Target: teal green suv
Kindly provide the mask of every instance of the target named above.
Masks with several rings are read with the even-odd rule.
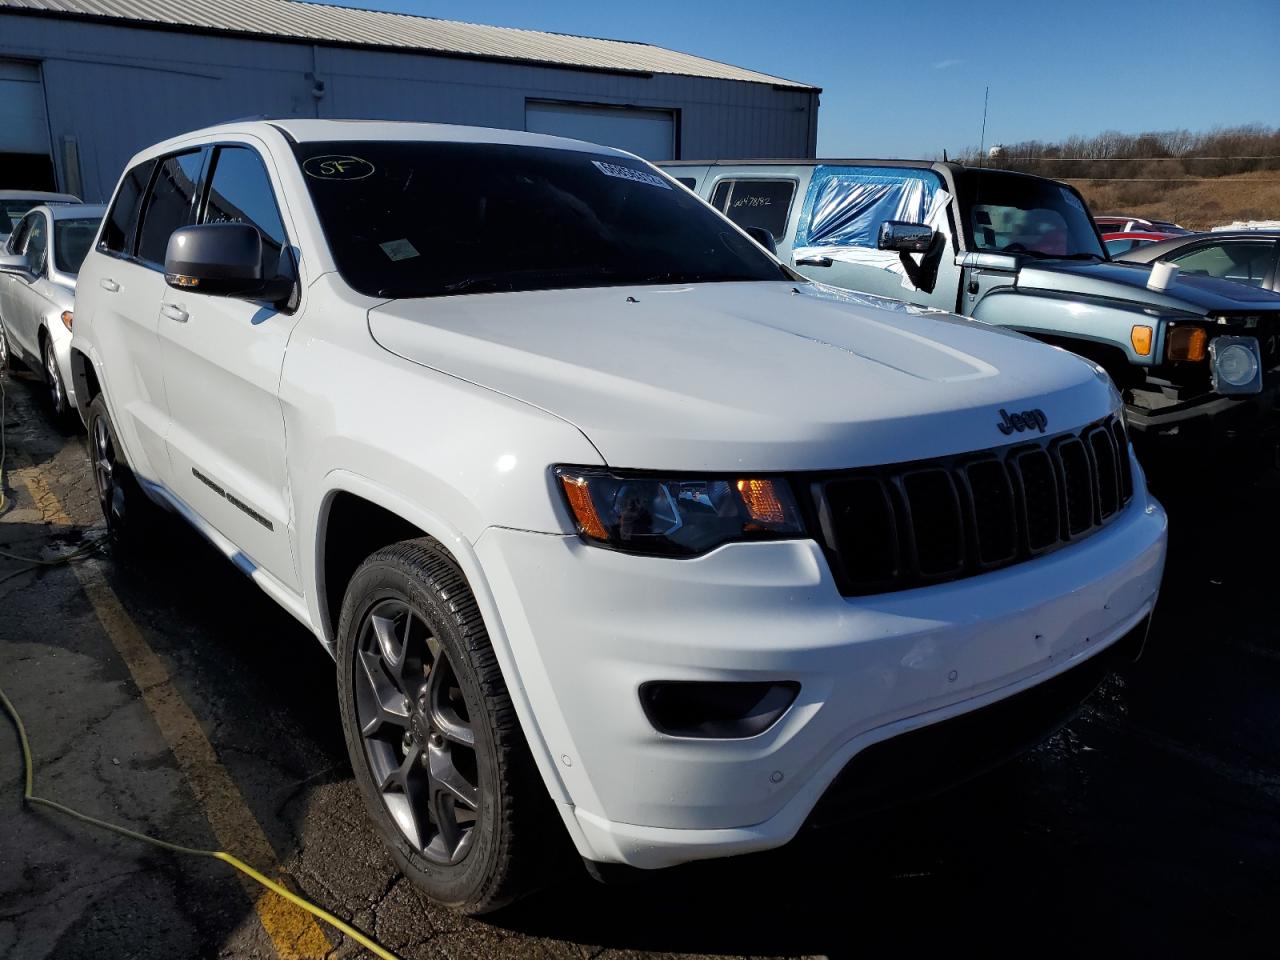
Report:
[[[803,276],[836,288],[895,299],[1013,329],[1084,356],[1105,369],[1125,395],[1128,422],[1135,432],[1191,440],[1195,445],[1251,432],[1271,417],[1280,388],[1280,294],[1225,279],[1111,260],[1080,192],[1063,183],[1029,175],[944,162],[853,160],[664,162],[665,171],[751,233]]]

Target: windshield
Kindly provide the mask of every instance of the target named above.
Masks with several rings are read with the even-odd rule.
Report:
[[[340,273],[349,285],[366,295],[399,298],[630,284],[787,280],[789,276],[753,242],[694,197],[639,160],[567,150],[497,144],[344,141],[300,144],[294,148]]]
[[[987,252],[1020,253],[1043,258],[1107,259],[1084,203],[1072,189],[1062,184],[1039,178],[971,168],[956,177],[967,242],[972,250]]]
[[[54,221],[54,259],[57,270],[63,273],[77,275],[95,237],[100,223],[100,218],[81,218],[79,219],[59,219]]]

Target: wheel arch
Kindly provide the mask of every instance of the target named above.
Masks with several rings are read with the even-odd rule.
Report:
[[[347,470],[335,470],[326,476],[315,528],[313,623],[327,649],[336,656],[338,617],[350,576],[365,558],[379,548],[401,540],[424,536],[434,539],[457,565],[474,596],[530,750],[554,801],[561,805],[571,802],[533,711],[526,688],[521,680],[492,590],[471,541],[450,523],[418,505],[416,501]],[[378,534],[395,538],[373,545],[356,560],[354,556],[375,538],[351,530],[363,520],[371,520]],[[577,841],[577,826],[566,816],[566,825]],[[336,553],[330,558],[331,535],[342,539],[332,541]],[[333,574],[326,569],[333,562]]]
[[[83,419],[87,420],[88,407],[94,398],[102,392],[101,382],[97,373],[96,364],[82,351],[76,348],[73,343],[69,353],[76,405]]]

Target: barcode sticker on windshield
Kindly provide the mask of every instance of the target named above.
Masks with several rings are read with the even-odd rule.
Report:
[[[651,185],[670,190],[670,186],[661,176],[644,171],[615,164],[593,160],[592,163],[604,174],[613,177]]]
[[[392,261],[398,261],[417,257],[419,254],[415,247],[406,239],[397,240],[380,243],[379,246]]]

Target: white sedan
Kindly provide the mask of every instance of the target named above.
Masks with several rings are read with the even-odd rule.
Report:
[[[34,207],[18,222],[0,254],[0,367],[8,362],[10,351],[34,370],[41,371],[50,392],[50,401],[56,416],[68,416],[75,406],[69,358],[76,277],[100,225],[106,207],[98,205],[60,203]]]

